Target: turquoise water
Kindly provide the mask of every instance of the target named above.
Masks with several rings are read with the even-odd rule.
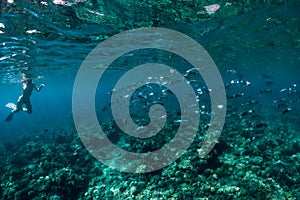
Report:
[[[300,18],[298,10],[299,3],[293,3],[261,7],[252,11],[227,18],[220,16],[197,22],[184,22],[164,25],[164,27],[179,31],[191,37],[205,48],[217,65],[225,85],[227,101],[227,112],[225,124],[218,145],[203,159],[199,159],[197,152],[209,123],[211,112],[208,90],[201,78],[194,78],[186,72],[191,68],[185,61],[165,52],[148,50],[136,52],[135,56],[127,55],[106,72],[106,76],[99,82],[95,99],[97,116],[100,124],[104,126],[108,137],[113,143],[126,150],[138,153],[156,150],[162,147],[173,138],[177,129],[181,114],[175,96],[170,93],[165,100],[160,100],[164,87],[140,88],[135,94],[138,99],[139,95],[144,96],[142,100],[135,100],[130,107],[134,121],[138,124],[147,125],[149,121],[148,111],[155,101],[167,107],[169,121],[165,128],[157,137],[143,140],[133,138],[121,132],[113,121],[110,108],[110,93],[116,82],[131,67],[143,63],[167,63],[196,82],[193,87],[202,91],[200,96],[201,118],[197,135],[191,146],[181,158],[165,168],[145,174],[132,174],[112,169],[93,158],[84,147],[75,129],[72,110],[72,93],[76,74],[85,58],[102,40],[91,40],[91,35],[105,38],[119,32],[114,27],[84,22],[78,27],[61,27],[58,22],[51,22],[47,19],[33,13],[2,10],[0,21],[5,27],[1,27],[0,42],[0,95],[0,136],[1,140],[0,151],[1,199],[255,199],[300,199],[300,148],[299,127],[300,101],[299,88],[300,40],[299,36]],[[21,72],[33,78],[36,84],[45,84],[44,88],[38,93],[34,91],[31,98],[33,113],[29,115],[24,112],[16,113],[12,121],[8,122],[4,120],[11,110],[5,106],[9,101],[15,104],[22,91]],[[26,30],[39,30],[35,33],[26,33]],[[28,21],[20,22],[24,17],[28,17]],[[69,12],[69,7],[65,7],[65,12]],[[70,19],[75,18],[70,11]],[[58,16],[57,21],[65,19]]]

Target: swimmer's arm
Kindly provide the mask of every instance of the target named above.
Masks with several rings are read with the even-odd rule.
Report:
[[[34,88],[38,93],[41,89],[41,88],[45,86],[46,85],[42,84],[38,87],[35,85],[34,84]]]

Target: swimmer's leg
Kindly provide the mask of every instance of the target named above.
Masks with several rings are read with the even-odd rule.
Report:
[[[26,101],[28,102],[25,102],[26,108],[23,108],[23,112],[24,111],[30,114],[32,113],[32,108],[30,100]]]
[[[24,96],[20,96],[17,103],[16,108],[16,109],[11,112],[14,113],[21,111],[19,110],[22,110],[22,105],[24,104],[23,97]]]

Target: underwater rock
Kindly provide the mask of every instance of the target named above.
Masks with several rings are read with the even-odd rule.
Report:
[[[249,161],[250,164],[258,165],[262,163],[263,162],[263,158],[259,156],[256,156],[249,159]]]
[[[220,5],[218,4],[211,4],[213,5],[204,6],[205,9],[208,15],[209,14],[210,15],[215,13],[216,11],[220,9]]]

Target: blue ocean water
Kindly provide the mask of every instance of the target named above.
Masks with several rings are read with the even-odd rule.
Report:
[[[227,115],[225,127],[231,129],[240,125],[245,132],[237,132],[254,141],[262,137],[260,128],[272,127],[274,122],[287,128],[280,131],[286,131],[286,140],[293,139],[295,146],[299,145],[299,134],[300,95],[299,91],[300,81],[300,40],[299,36],[300,16],[297,7],[298,3],[276,6],[268,6],[239,16],[226,19],[210,19],[205,22],[200,22],[171,25],[165,27],[179,31],[189,36],[201,44],[211,56],[217,65],[222,77],[226,88],[227,102]],[[18,14],[2,14],[0,22],[7,26],[0,38],[0,141],[4,142],[17,140],[27,135],[33,136],[43,134],[75,130],[72,112],[72,93],[77,72],[89,52],[97,46],[100,42],[62,36],[56,39],[39,36],[39,33],[18,35],[10,31],[5,31],[14,28],[9,26],[11,20],[21,20]],[[159,52],[151,52],[147,55],[141,54],[136,58],[129,58],[128,63],[121,61],[121,67],[116,67],[108,70],[107,75],[99,85],[95,98],[99,121],[105,118],[109,114],[105,108],[110,106],[110,91],[117,79],[128,70],[127,65],[136,64],[143,60],[143,55],[146,62],[163,62],[166,54]],[[4,106],[9,102],[15,103],[22,92],[21,73],[31,76],[37,85],[45,84],[44,88],[39,92],[34,91],[31,98],[34,113],[30,114],[22,112],[16,114],[10,122],[3,121],[11,110]],[[168,62],[184,74],[187,70],[182,67],[184,63],[175,59]],[[68,30],[68,34],[74,36],[83,33],[76,30]],[[245,131],[246,128],[257,128],[260,134]],[[171,111],[177,103],[173,100],[167,103]],[[210,110],[203,107],[203,115],[209,118]],[[295,147],[292,154],[299,156],[299,148]],[[283,184],[279,181],[282,187],[287,186],[294,189],[292,184]],[[100,30],[100,26],[94,25],[95,29]],[[202,104],[210,103],[207,99]],[[203,94],[203,98],[207,98],[207,94]],[[295,173],[299,176],[299,168]],[[0,152],[5,155],[5,149]],[[278,134],[274,132],[270,134]]]
[[[231,77],[225,72],[232,69],[237,71],[247,79],[251,81],[251,88],[245,96],[255,99],[259,95],[259,101],[272,104],[272,101],[287,98],[280,90],[292,84],[299,84],[299,47],[297,33],[289,34],[288,30],[298,29],[294,26],[299,25],[296,8],[286,7],[264,8],[242,16],[238,18],[228,19],[223,21],[209,20],[205,23],[199,23],[171,26],[170,28],[183,32],[199,42],[210,54],[216,63],[225,81],[229,82]],[[34,81],[38,84],[43,83],[47,86],[39,93],[34,93],[32,99],[34,111],[32,115],[21,113],[17,115],[12,123],[1,122],[1,137],[10,137],[21,132],[45,129],[53,123],[60,123],[70,118],[72,114],[71,107],[71,96],[76,73],[85,57],[99,43],[93,42],[80,42],[75,40],[67,41],[41,39],[29,34],[22,36],[2,34],[1,39],[2,46],[1,51],[1,98],[1,116],[3,120],[10,110],[4,106],[9,102],[16,102],[21,93],[21,72],[29,73],[34,77],[39,77]],[[263,27],[265,20],[273,16],[286,21],[294,19],[295,23],[284,23],[275,28],[262,32],[256,31]],[[273,93],[262,95],[256,91],[272,89]],[[9,22],[11,16],[4,15],[2,21]],[[268,81],[275,83],[270,86],[263,83]],[[266,78],[261,75],[266,75],[271,78]]]

